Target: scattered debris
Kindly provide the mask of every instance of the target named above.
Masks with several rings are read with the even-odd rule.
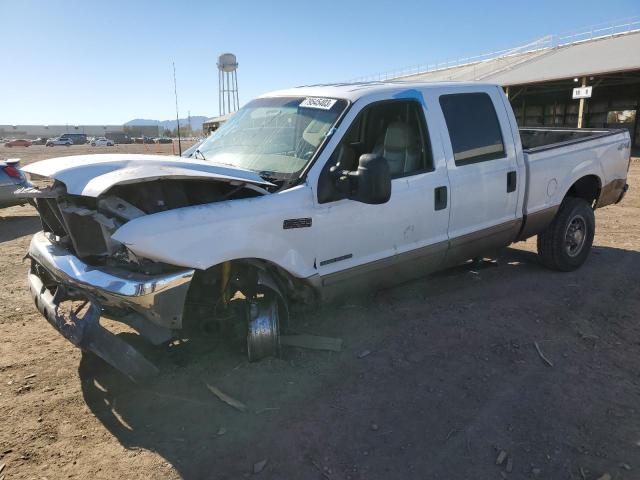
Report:
[[[631,466],[629,464],[625,463],[621,463],[620,465],[619,463],[619,467],[625,470],[629,471],[631,470]]]
[[[495,465],[500,465],[504,462],[507,457],[508,454],[507,453],[505,450],[501,450],[498,455],[495,462],[497,464]]]
[[[280,407],[266,407],[255,411],[256,414],[259,414],[271,411],[276,411],[280,410]]]
[[[591,334],[587,334],[580,331],[578,331],[579,336],[583,339],[586,340],[591,340],[595,343],[600,337],[596,335]]]
[[[580,466],[579,471],[583,480],[586,480],[586,474],[583,468],[581,467]]]
[[[535,341],[534,340],[534,345],[536,349],[538,354],[543,361],[549,366],[552,367],[554,366],[552,362],[543,354],[537,342]]]
[[[365,358],[366,357],[371,354],[371,351],[369,350],[364,350],[358,354],[357,357],[359,359]]]
[[[377,424],[373,423],[372,425],[371,423],[371,430],[373,431],[377,431],[379,430],[379,426]]]
[[[456,433],[462,431],[454,428],[449,431],[445,439],[445,443]]]
[[[34,373],[27,375],[24,377],[25,380],[30,379],[36,377],[36,374]]]
[[[17,395],[27,391],[31,390],[32,386],[31,384],[25,384],[21,386],[16,390]]]
[[[219,399],[230,406],[244,413],[247,409],[246,405],[239,401],[229,396],[217,388],[207,383],[206,385],[209,390]]]
[[[507,458],[506,471],[507,473],[511,473],[513,469],[513,459],[512,455],[509,455],[508,460]]]
[[[342,339],[338,338],[327,337],[304,334],[299,335],[280,335],[280,341],[281,345],[320,350],[326,350],[340,352],[342,349]]]
[[[267,464],[269,460],[265,459],[258,462],[253,465],[253,473],[256,474],[261,473]]]
[[[323,469],[320,466],[316,461],[312,460],[311,461],[312,465],[321,473],[324,478],[329,479],[330,479],[330,477],[328,473]]]
[[[221,426],[216,433],[217,436],[222,436],[226,434],[227,432],[226,428],[225,428]]]
[[[540,475],[542,471],[541,470],[540,468],[532,468],[532,474],[536,477]]]
[[[6,464],[4,463],[2,464],[0,464],[0,473],[2,473],[6,466]]]
[[[611,480],[612,477],[611,476],[609,473],[605,473],[596,480]]]

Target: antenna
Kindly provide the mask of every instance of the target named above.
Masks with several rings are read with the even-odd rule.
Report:
[[[180,129],[179,116],[178,105],[177,86],[175,68],[175,64],[176,63],[172,62],[173,67],[174,87],[175,102],[176,110],[177,130],[179,145],[179,154],[181,157],[181,140]]]

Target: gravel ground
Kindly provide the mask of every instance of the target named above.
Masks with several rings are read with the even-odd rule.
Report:
[[[345,348],[339,353],[286,349],[282,358],[249,364],[240,351],[205,332],[178,346],[144,350],[164,372],[156,382],[135,386],[91,355],[84,355],[55,332],[35,311],[25,284],[27,265],[22,260],[31,236],[40,226],[31,206],[0,210],[0,478],[146,478],[233,479],[248,477],[298,479],[489,479],[493,478],[596,479],[607,473],[614,479],[640,479],[640,322],[640,161],[633,160],[629,178],[631,189],[622,204],[596,211],[597,232],[591,257],[579,271],[564,274],[545,270],[536,259],[534,239],[506,249],[479,268],[460,266],[411,283],[297,317],[294,330],[343,338]],[[21,157],[27,162],[53,155],[95,152],[95,147],[69,147],[0,150],[0,156]],[[207,382],[248,405],[241,413],[221,402],[206,388]],[[117,146],[108,151],[139,151],[143,146]],[[535,343],[551,365],[538,356]],[[172,145],[162,145],[162,153],[169,153]]]

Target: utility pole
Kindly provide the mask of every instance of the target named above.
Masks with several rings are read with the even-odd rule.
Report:
[[[179,113],[178,107],[177,86],[175,68],[175,64],[176,63],[172,62],[173,67],[174,85],[175,104],[176,108],[177,131],[178,136],[179,148],[179,154],[181,157],[181,136],[180,132]]]
[[[580,98],[579,103],[578,119],[577,128],[583,128],[583,118],[584,114],[585,98]],[[582,82],[581,86],[586,88],[587,84],[587,78],[586,76],[582,78]]]

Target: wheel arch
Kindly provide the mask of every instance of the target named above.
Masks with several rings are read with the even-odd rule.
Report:
[[[562,198],[563,202],[568,197],[582,198],[588,202],[593,207],[594,207],[600,196],[602,189],[602,182],[599,176],[595,174],[587,174],[574,181],[570,187],[567,190]]]
[[[261,258],[239,258],[225,261],[204,269],[197,269],[187,297],[187,302],[203,295],[212,294],[223,295],[223,290],[229,287],[233,279],[233,288],[245,285],[250,288],[260,284],[274,291],[288,304],[293,302],[310,303],[317,301],[318,295],[312,281],[297,277],[285,268],[270,260]],[[213,287],[214,291],[209,290]]]

